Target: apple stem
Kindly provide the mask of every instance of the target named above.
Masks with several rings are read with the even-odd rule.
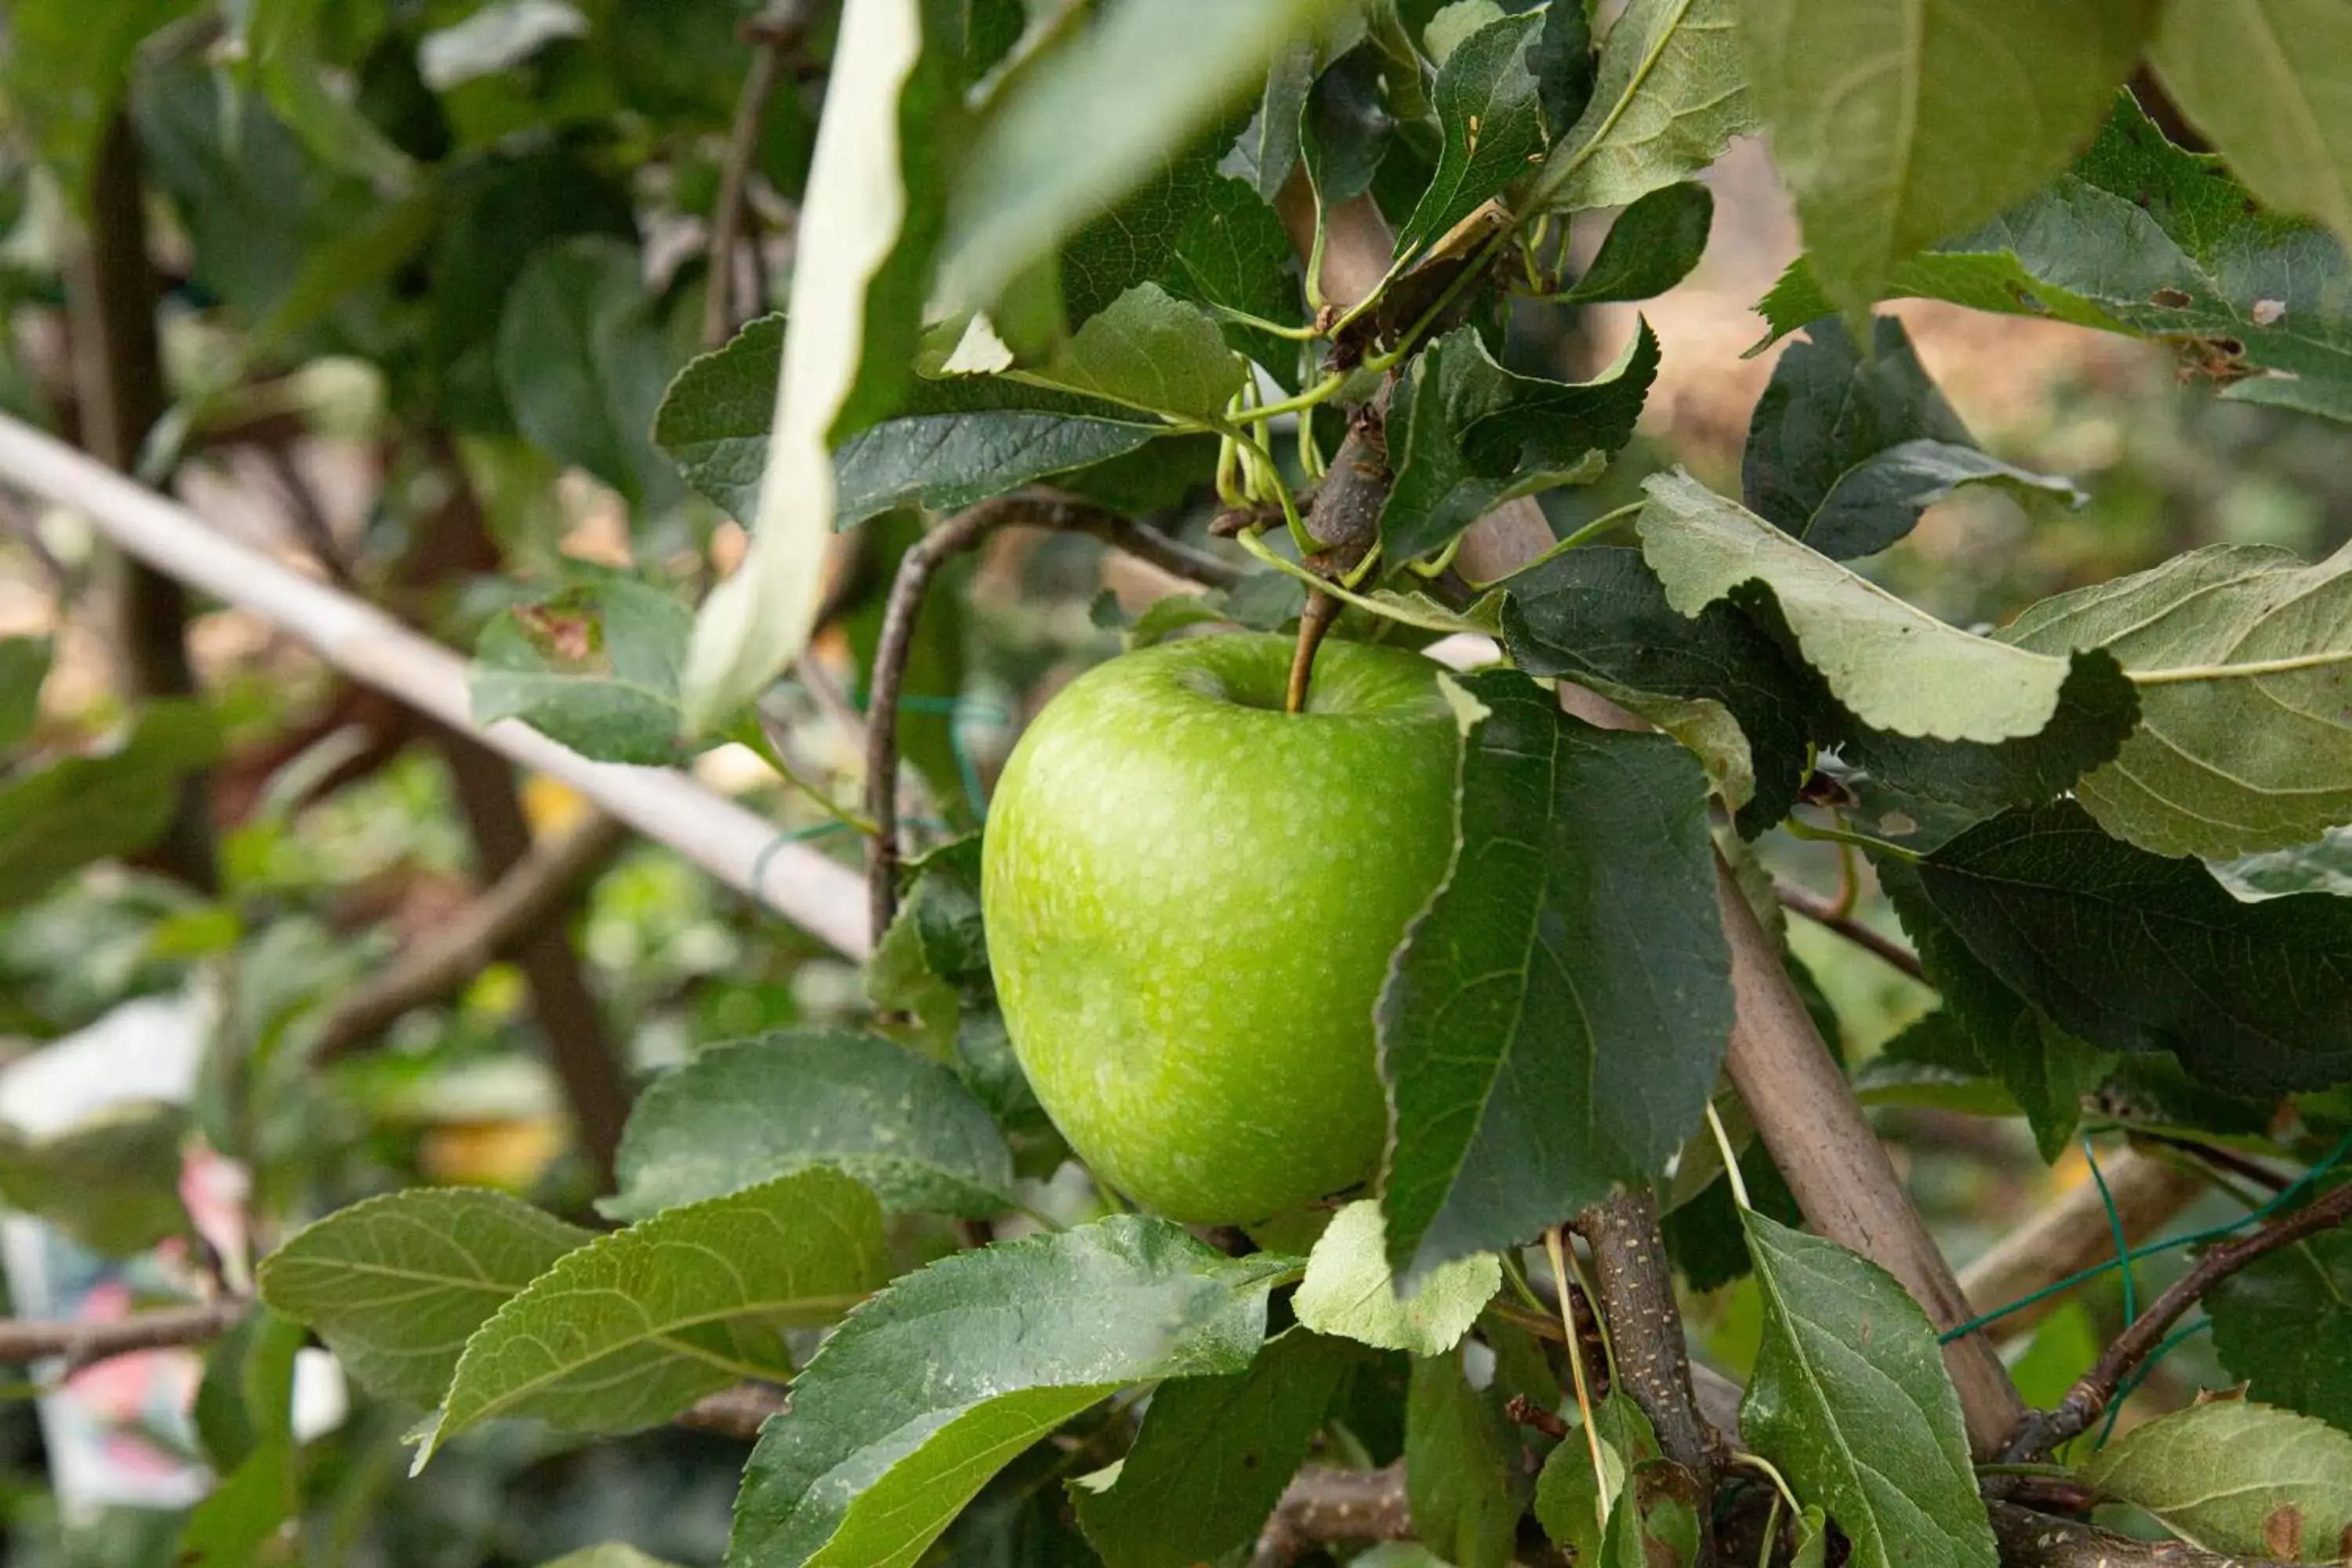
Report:
[[[1309,590],[1307,602],[1301,616],[1293,663],[1289,673],[1285,707],[1286,713],[1296,714],[1304,712],[1309,693],[1315,658],[1323,639],[1339,615],[1341,603],[1333,595],[1319,590]]]

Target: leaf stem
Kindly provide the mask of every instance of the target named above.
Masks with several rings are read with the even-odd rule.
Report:
[[[1236,538],[1245,551],[1265,564],[1317,590],[1377,616],[1425,630],[1450,634],[1466,629],[1462,620],[1449,616],[1418,614],[1399,604],[1380,602],[1351,591],[1339,584],[1325,580],[1302,565],[1280,556],[1265,544],[1259,531],[1244,531]]]
[[[1706,1121],[1723,1159],[1725,1170],[1736,1205],[1742,1212],[1752,1211],[1752,1206],[1738,1157],[1711,1099],[1706,1106]]]
[[[1285,326],[1244,311],[1225,305],[1211,302],[1205,306],[1212,315],[1229,322],[1294,342],[1313,342],[1322,334],[1312,322],[1295,327]]]
[[[1595,1479],[1600,1524],[1606,1529],[1612,1501],[1580,1339],[1574,1325],[1569,1271],[1565,1262],[1562,1228],[1555,1226],[1545,1231],[1545,1245],[1559,1295],[1559,1311],[1576,1396]]]
[[[1286,415],[1304,414],[1328,401],[1342,388],[1349,378],[1345,373],[1333,373],[1292,397],[1258,406],[1250,411],[1253,421],[1264,421]]]
[[[2245,662],[2178,667],[2144,671],[2126,671],[2127,677],[2135,685],[2147,686],[2187,683],[2282,674],[2352,663],[2352,650],[2340,649],[2305,655]]]
[[[1802,1505],[1782,1473],[1768,1459],[1759,1455],[1741,1450],[1735,1450],[1731,1456],[1734,1463],[1750,1468],[1765,1476],[1774,1487],[1777,1498],[1785,1501],[1792,1514],[1802,1514]]]
[[[1791,815],[1780,826],[1791,836],[1802,840],[1847,845],[1863,849],[1889,855],[1909,864],[1919,864],[1926,858],[1917,852],[1879,838],[1842,828],[1822,827],[1807,824]]]

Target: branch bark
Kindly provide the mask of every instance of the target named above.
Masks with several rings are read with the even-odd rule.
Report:
[[[1978,1314],[2032,1294],[2115,1255],[2114,1228],[2095,1184],[2085,1182],[2074,1186],[1961,1272],[1958,1283]],[[2104,1162],[2102,1170],[2127,1239],[2136,1244],[2171,1218],[2207,1188],[2203,1178],[2192,1170],[2130,1149]],[[1983,1331],[1998,1342],[2022,1334],[2059,1304],[2055,1296],[1992,1321]]]
[[[110,1321],[0,1321],[0,1363],[20,1364],[62,1357],[68,1372],[116,1355],[142,1351],[195,1345],[213,1340],[242,1319],[251,1303],[234,1297],[210,1302],[161,1309]]]
[[[81,443],[98,459],[126,474],[135,471],[142,446],[165,406],[166,394],[155,320],[155,300],[136,137],[126,113],[117,109],[103,130],[88,183],[88,235],[69,253],[66,270]],[[177,579],[131,558],[114,573],[110,640],[121,661],[123,680],[131,700],[194,696],[197,689],[185,648],[186,594]],[[163,868],[182,881],[208,894],[218,889],[209,776],[199,770],[185,778],[159,852]]]
[[[877,830],[867,839],[866,882],[869,942],[878,943],[896,912],[899,853],[898,842],[898,713],[904,672],[925,593],[939,570],[957,554],[975,547],[1001,527],[1025,526],[1087,533],[1170,573],[1212,587],[1230,587],[1244,575],[1237,567],[1113,511],[1073,500],[1022,492],[986,501],[948,520],[905,551],[889,591],[875,654],[866,721],[866,813]]]
[[[1914,979],[1926,983],[1926,975],[1919,959],[1906,947],[1847,914],[1839,912],[1833,901],[1790,879],[1776,877],[1773,880],[1774,894],[1784,908],[1834,932],[1882,960],[1885,963]]]
[[[2003,1568],[2264,1568],[2253,1560],[2217,1553],[2179,1541],[2147,1542],[2120,1535],[2078,1521],[2045,1514],[2001,1500],[1987,1505]]]
[[[1649,1418],[1664,1455],[1690,1473],[1704,1498],[1714,1497],[1719,1444],[1698,1413],[1680,1315],[1654,1197],[1645,1190],[1619,1194],[1583,1212],[1571,1224],[1591,1249],[1601,1313],[1609,1329],[1618,1383]],[[1699,1563],[1713,1560],[1706,1517],[1702,1514]]]
[[[1403,1463],[1367,1471],[1310,1465],[1302,1468],[1288,1485],[1261,1532],[1251,1559],[1251,1568],[1287,1568],[1323,1543],[1408,1540],[1413,1535]]]
[[[78,510],[118,546],[169,574],[281,628],[342,672],[453,728],[466,731],[510,760],[571,785],[635,830],[664,844],[854,960],[869,951],[856,874],[815,849],[780,840],[774,825],[677,772],[591,762],[513,721],[481,729],[472,723],[465,659],[401,625],[379,608],[322,584],[258,551],[221,536],[187,510],[20,421],[0,415],[0,477],[60,506]]]
[[[2088,1428],[2105,1410],[2122,1382],[2154,1349],[2172,1325],[2214,1285],[2271,1252],[2352,1219],[2352,1183],[2335,1188],[2303,1209],[2272,1221],[2258,1232],[2206,1250],[2189,1270],[2129,1324],[2052,1411],[2031,1413],[2018,1426],[2008,1446],[2005,1457],[2020,1459],[2044,1453]]]
[[[746,195],[771,100],[787,58],[803,40],[815,14],[815,0],[776,0],[745,30],[754,48],[731,124],[714,205],[702,337],[705,348],[718,348],[733,333],[742,317],[735,294],[737,252],[748,207]]]

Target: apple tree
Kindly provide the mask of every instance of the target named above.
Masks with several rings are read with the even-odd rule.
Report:
[[[428,186],[385,94],[320,99],[292,31],[215,63],[373,189],[314,268],[217,282],[255,342],[331,324],[385,364],[422,472],[482,416],[611,486],[635,517],[707,520],[535,599],[509,590],[478,633],[471,702],[593,761],[660,767],[734,741],[767,758],[859,852],[865,1003],[855,1021],[716,1043],[612,1100],[593,1217],[456,1186],[287,1205],[310,1220],[259,1263],[255,1310],[317,1336],[371,1395],[416,1411],[419,1472],[514,1418],[600,1437],[690,1424],[747,1437],[728,1568],[982,1562],[1509,1563],[1942,1565],[2345,1562],[2352,1534],[2352,555],[2213,542],[1962,626],[1886,568],[1934,507],[1989,488],[2041,525],[2086,500],[2082,483],[1987,451],[1935,382],[1895,300],[2162,344],[2201,398],[2282,412],[2341,445],[2352,387],[2352,19],[2324,2],[1580,0],[854,0],[754,42],[698,319],[649,302],[611,146],[663,126],[551,68],[573,118],[529,145],[498,140],[512,106],[416,79],[495,159]],[[1101,546],[1150,587],[1090,612],[1123,649],[1040,704],[985,797],[912,705],[974,558],[1015,537]],[[1637,310],[1690,277],[1759,135],[1800,220],[1803,252],[1754,306],[1772,363],[1733,473],[1629,461],[1671,346]],[[2084,1180],[2042,1215],[1996,1201],[1998,1247],[1965,1277],[1883,1140],[1886,1117],[2007,1125]],[[788,291],[764,314],[736,278],[746,160],[787,55],[824,84],[814,135],[771,176],[792,207]],[[817,641],[856,615],[861,799],[803,776],[776,693],[822,685]],[[1933,993],[1882,1049],[1849,1063],[1832,1002],[1790,946],[1792,914]],[[541,237],[487,339],[457,288],[484,232],[529,223]],[[2176,1351],[2213,1369],[2204,1394],[2116,1415]],[[2021,1357],[2000,1349],[2067,1293],[2121,1289],[2120,1310],[2050,1317]],[[1685,1316],[1738,1282],[1739,1328],[1702,1333]],[[394,309],[415,258],[440,270],[422,320]],[[628,5],[579,16],[595,49]]]

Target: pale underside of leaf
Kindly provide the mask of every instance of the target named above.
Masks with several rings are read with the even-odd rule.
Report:
[[[2204,0],[2165,5],[2153,38],[2151,60],[2176,101],[2264,204],[2277,210],[2310,216],[2352,243],[2352,14],[2330,0]]]
[[[1529,205],[1554,205],[1571,211],[1629,205],[1649,192],[1675,183],[1711,163],[1734,137],[1755,128],[1737,36],[1734,0],[1633,0],[1605,37],[1595,91],[1579,121],[1559,138],[1532,192]]]

